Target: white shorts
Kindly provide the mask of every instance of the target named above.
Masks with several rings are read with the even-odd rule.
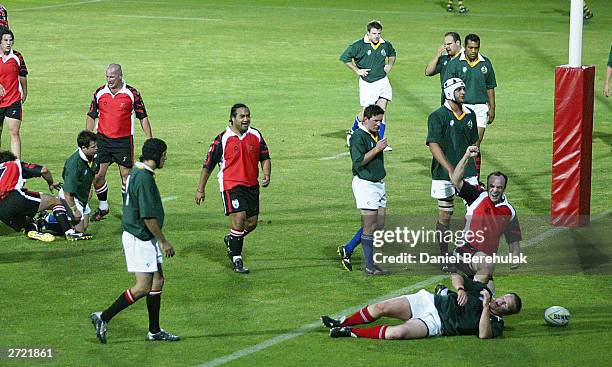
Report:
[[[75,197],[74,196],[74,201],[77,208],[80,211],[83,216],[85,215],[89,215],[91,213],[91,209],[87,203],[84,208],[82,202]],[[59,193],[58,194],[59,198],[65,200],[65,197],[63,189],[60,189]]]
[[[128,272],[152,273],[158,271],[158,264],[163,264],[163,258],[161,250],[156,240],[143,241],[128,232],[124,231],[122,236],[122,240],[127,267]]]
[[[360,106],[365,107],[375,104],[381,97],[391,102],[392,98],[392,89],[388,77],[385,77],[381,79],[370,83],[365,81],[361,78],[359,78],[359,84]]]
[[[486,128],[488,123],[488,112],[489,108],[487,104],[465,104],[463,105],[469,108],[475,112],[477,121],[477,126],[480,128]]]
[[[356,203],[357,209],[377,210],[380,208],[386,208],[387,199],[386,194],[385,184],[383,181],[375,182],[361,179],[357,176],[354,176],[352,183],[352,188]]]
[[[445,180],[432,180],[431,189],[431,197],[437,199],[442,199],[451,198],[455,195],[456,191],[451,181]],[[478,184],[478,180],[477,176],[473,176],[464,178],[466,181],[475,186],[479,185]]]
[[[405,296],[408,300],[410,304],[412,316],[413,319],[419,319],[425,323],[428,329],[428,336],[432,337],[441,335],[442,331],[442,323],[434,302],[434,295],[422,288],[419,292]]]

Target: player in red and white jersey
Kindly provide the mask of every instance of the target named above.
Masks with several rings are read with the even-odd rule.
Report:
[[[67,240],[79,240],[88,239],[92,237],[75,231],[70,224],[64,205],[57,197],[42,193],[29,191],[23,188],[24,180],[36,177],[42,177],[48,184],[50,190],[60,189],[60,183],[54,180],[50,171],[44,166],[22,162],[12,153],[8,151],[0,151],[0,221],[18,231],[25,228],[26,234],[29,238],[45,241],[53,241],[53,236],[43,234],[38,232],[32,221],[35,214],[44,210],[52,210]]]
[[[7,10],[4,6],[0,4],[0,27],[7,28],[9,28],[8,18],[8,14]]]
[[[467,205],[464,234],[465,243],[455,249],[455,255],[462,258],[464,254],[470,254],[473,258],[484,259],[480,262],[471,262],[459,268],[469,275],[474,275],[474,279],[486,284],[492,279],[495,263],[490,261],[484,261],[485,256],[491,256],[497,253],[501,236],[504,235],[514,260],[520,256],[521,230],[516,212],[504,194],[508,180],[506,175],[498,171],[492,173],[488,175],[486,190],[478,186],[471,185],[463,179],[463,174],[469,159],[478,155],[478,146],[470,146],[451,174],[451,180],[458,192],[458,196],[464,199]],[[519,267],[520,263],[512,261],[511,270]],[[494,292],[492,281],[488,287]]]
[[[133,150],[134,118],[138,118],[147,139],[152,138],[152,131],[145,106],[139,92],[133,87],[125,83],[122,77],[122,67],[118,64],[110,64],[106,71],[106,84],[98,88],[94,93],[86,120],[86,129],[92,131],[97,130],[98,140],[98,148],[97,159],[100,169],[94,180],[94,187],[99,201],[98,207],[91,217],[92,222],[100,220],[109,213],[108,198],[108,188],[105,178],[109,165],[114,162],[118,164],[122,182],[122,194],[125,194],[125,185],[127,177],[133,164]]]
[[[26,101],[27,95],[27,77],[28,71],[23,57],[19,52],[12,49],[14,38],[13,32],[6,28],[0,27],[0,50],[2,54],[2,59],[0,63],[0,137],[4,121],[6,120],[9,128],[11,151],[19,158],[21,154],[20,128],[22,117],[22,104]]]
[[[205,188],[211,173],[217,164],[219,168],[218,178],[226,216],[230,217],[232,226],[228,235],[224,239],[234,272],[247,274],[250,270],[244,267],[242,256],[243,240],[245,236],[256,228],[259,211],[259,184],[258,177],[259,171],[258,164],[261,163],[263,174],[262,186],[266,187],[270,184],[271,162],[267,145],[260,132],[256,129],[250,127],[251,120],[250,111],[246,105],[238,103],[231,107],[229,126],[220,134],[215,139],[211,145],[205,160],[195,198],[195,202],[199,205],[205,200]]]

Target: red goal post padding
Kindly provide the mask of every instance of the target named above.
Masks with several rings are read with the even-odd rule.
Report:
[[[558,226],[575,227],[590,225],[590,202],[591,180],[593,111],[594,93],[594,80],[595,70],[594,66],[573,67],[565,66],[558,66],[555,72],[554,124],[553,133],[552,180],[551,209],[551,224]]]

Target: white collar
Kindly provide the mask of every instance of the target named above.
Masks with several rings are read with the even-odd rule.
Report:
[[[459,58],[460,60],[470,62],[465,55],[465,49],[462,49]],[[485,61],[484,57],[479,53],[478,54],[478,61]]]
[[[444,106],[452,112],[454,113],[454,112],[451,107],[447,99],[446,101],[445,99]],[[463,104],[461,104],[462,111],[467,114],[469,111],[465,105]]]
[[[371,44],[371,42],[367,34],[368,33],[366,33],[363,39],[364,42],[368,44]],[[385,43],[385,41],[381,36],[379,43],[379,44],[381,43]]]
[[[154,173],[154,170],[150,167],[144,163],[142,162],[135,162],[135,166],[141,169],[145,169],[151,172],[152,173]]]

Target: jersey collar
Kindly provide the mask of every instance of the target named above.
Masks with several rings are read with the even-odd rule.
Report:
[[[241,140],[249,133],[251,132],[251,127],[248,128],[246,132],[241,135],[238,134],[233,131],[230,126],[227,126],[226,129],[226,134],[232,135],[237,137]]]
[[[461,105],[463,113],[459,116],[455,114],[455,113],[452,109],[448,101],[445,101],[444,104],[445,107],[452,112],[455,117],[460,120],[468,113],[469,113],[469,110],[463,104]]]
[[[116,92],[118,93],[113,94],[108,84],[105,84],[105,91],[106,91],[112,95],[116,95],[127,90],[126,85],[127,85],[125,81],[123,79],[121,88]]]
[[[142,162],[135,162],[134,164],[137,168],[142,169],[144,169],[154,174],[154,170],[150,167],[144,163]]]
[[[479,53],[477,58],[474,62],[470,62],[467,58],[465,54],[465,49],[462,49],[461,54],[460,52],[459,58],[461,61],[465,61],[472,67],[474,66],[480,62],[484,62],[485,60],[483,56]]]
[[[369,38],[366,33],[363,39],[364,43],[372,45],[370,46],[376,50],[381,44],[385,43],[385,41],[381,36],[379,43],[375,45],[372,43],[371,42]]]
[[[374,139],[374,141],[378,142],[379,138],[379,135],[377,134],[375,135],[370,132],[363,124],[359,123],[358,125],[359,129],[363,130],[364,131]]]

